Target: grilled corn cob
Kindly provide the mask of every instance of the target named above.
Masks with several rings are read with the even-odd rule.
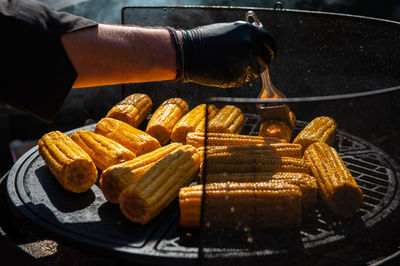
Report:
[[[247,227],[268,228],[289,228],[298,226],[301,221],[301,192],[298,186],[282,182],[278,183],[259,182],[255,183],[245,183],[228,182],[224,183],[212,183],[206,184],[205,191],[204,221],[214,227],[231,228],[240,225]],[[179,193],[180,221],[180,226],[186,228],[198,228],[200,225],[200,217],[203,189],[203,185],[196,185],[182,188]]]
[[[200,163],[200,156],[194,147],[188,145],[184,145],[173,153],[168,155],[159,161],[153,166],[141,177],[124,189],[120,195],[119,201],[121,210],[126,217],[132,221],[144,224],[156,216],[178,196],[180,188],[189,184],[198,172]]]
[[[134,159],[136,157],[135,154],[120,144],[110,139],[98,134],[88,130],[79,130],[71,135],[71,138],[91,157],[95,164],[98,169],[103,170],[110,166],[130,160]]]
[[[159,141],[148,134],[138,129],[131,126],[124,122],[111,118],[102,118],[97,124],[95,128],[95,133],[102,135],[113,140],[117,142],[131,151],[137,156],[154,150],[160,147]]]
[[[105,117],[113,118],[124,122],[134,127],[138,127],[145,118],[151,113],[152,105],[152,101],[148,95],[140,93],[135,93],[130,95],[111,108]]]
[[[206,118],[205,120],[206,110],[206,104],[201,104],[194,108],[183,117],[179,121],[175,126],[172,131],[171,137],[172,141],[181,143],[186,144],[186,137],[189,132],[205,132],[205,126]],[[217,113],[218,109],[215,105],[207,105],[207,111],[208,115],[207,120],[210,121],[214,118]]]
[[[302,144],[303,149],[303,153],[307,147],[313,143],[318,142],[324,142],[329,145],[333,145],[336,135],[337,125],[335,121],[330,117],[325,116],[321,116],[316,118],[309,123],[296,137],[293,142],[294,143]]]
[[[285,143],[286,141],[282,139],[265,137],[258,136],[244,135],[235,134],[227,133],[207,133],[207,146],[218,146],[229,145],[229,146],[236,145],[252,145],[259,144],[280,143]],[[193,146],[197,148],[204,146],[205,138],[205,133],[199,132],[192,132],[187,134],[187,139],[186,143]]]
[[[239,134],[244,124],[244,117],[241,110],[237,107],[232,105],[226,105],[218,111],[214,118],[210,120],[207,129],[208,132],[225,133],[230,133]]]
[[[206,174],[223,173],[233,173],[256,172],[289,172],[310,174],[310,168],[304,159],[282,156],[268,156],[256,154],[216,154],[212,156],[206,156]]]
[[[356,182],[340,156],[334,148],[322,142],[318,142],[309,146],[305,152],[304,156],[306,160],[310,162],[312,172],[317,182],[319,188],[319,192],[324,202],[333,213],[339,216],[348,217],[352,216],[361,206],[363,202],[363,192],[358,186]]]
[[[299,186],[302,193],[302,204],[303,208],[307,208],[315,206],[317,198],[318,188],[316,181],[314,177],[310,175],[301,173],[289,173],[279,172],[275,173],[269,172],[248,172],[246,173],[227,173],[211,174],[207,175],[206,179],[206,183],[229,182],[284,182],[295,185]]]
[[[39,153],[61,186],[66,190],[77,193],[85,192],[96,182],[98,173],[95,165],[89,155],[81,148],[67,135],[59,131],[52,131],[42,136],[38,143],[38,149]]]
[[[155,150],[137,157],[134,159],[108,168],[102,172],[99,183],[101,188],[104,195],[107,200],[113,203],[118,203],[120,193],[129,185],[134,181],[140,177],[158,161],[163,158],[167,155],[179,149],[182,145],[177,143],[171,143]]]
[[[272,143],[268,144],[242,145],[218,146],[208,146],[206,150],[207,150],[207,157],[213,156],[242,154],[246,154],[255,156],[259,155],[270,156],[285,156],[298,158],[302,158],[302,149],[301,145],[297,144],[289,143]],[[204,153],[205,147],[201,147],[197,149],[200,153]]]
[[[162,145],[166,144],[170,139],[172,130],[178,121],[187,113],[189,108],[186,102],[179,98],[172,98],[163,102],[157,109],[152,116],[146,128],[146,132],[157,139],[160,143]]]

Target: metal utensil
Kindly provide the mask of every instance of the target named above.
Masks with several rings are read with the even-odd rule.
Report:
[[[287,121],[288,125],[292,125],[289,114],[290,110],[286,104],[274,103],[269,104],[258,104],[257,108],[262,120],[278,120]],[[286,98],[286,96],[273,85],[270,78],[268,67],[261,74],[262,84],[262,88],[257,98],[268,99],[273,99]],[[249,22],[253,20],[252,24],[260,28],[264,27],[253,10],[251,10],[246,12],[245,17],[245,21]]]

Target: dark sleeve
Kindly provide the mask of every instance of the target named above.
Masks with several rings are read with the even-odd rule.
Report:
[[[47,122],[52,122],[57,115],[77,76],[76,72],[65,51],[60,38],[63,34],[80,29],[98,25],[95,21],[65,13],[55,11],[38,1],[32,0],[0,0],[0,32],[1,36],[0,47],[1,58],[0,99],[8,104],[33,115],[38,118]]]

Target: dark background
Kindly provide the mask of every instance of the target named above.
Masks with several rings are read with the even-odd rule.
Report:
[[[0,143],[0,174],[2,175],[10,169],[15,159],[29,147],[33,146],[42,135],[52,130],[66,131],[96,121],[105,115],[108,110],[125,95],[120,85],[110,86],[73,90],[67,98],[57,119],[51,124],[47,124],[14,109],[0,102],[0,130],[1,134]],[[121,24],[121,10],[123,6],[146,5],[206,5],[266,7],[271,9],[277,1],[257,1],[253,0],[231,1],[213,1],[209,0],[201,1],[170,1],[150,0],[146,1],[126,0],[71,0],[59,1],[41,0],[58,10],[68,12],[98,21],[102,23]],[[299,1],[281,1],[284,8],[289,9],[309,10],[359,15],[396,21],[400,21],[400,2],[393,0],[383,1],[361,0],[333,0],[317,1],[311,0]]]

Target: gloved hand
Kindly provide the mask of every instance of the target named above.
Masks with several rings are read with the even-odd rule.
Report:
[[[212,24],[188,30],[182,30],[183,46],[183,68],[181,82],[193,82],[205,85],[221,87],[235,87],[243,85],[246,82],[257,78],[260,73],[265,70],[266,66],[276,57],[277,51],[277,46],[273,37],[265,29],[257,27],[247,22],[241,21],[235,21],[237,22]]]

